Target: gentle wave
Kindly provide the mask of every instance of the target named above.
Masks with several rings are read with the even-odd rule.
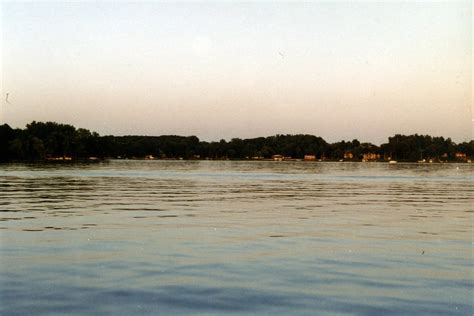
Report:
[[[219,314],[226,313],[249,314],[359,314],[370,315],[389,314],[464,315],[472,313],[472,243],[473,167],[468,164],[413,164],[345,163],[190,161],[112,161],[98,164],[0,164],[0,230],[1,242],[0,311],[2,315],[19,314],[101,314],[106,313]]]

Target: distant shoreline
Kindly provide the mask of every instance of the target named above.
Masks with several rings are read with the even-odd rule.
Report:
[[[0,161],[0,165],[17,164],[91,164],[106,163],[112,161],[129,161],[170,162],[253,162],[258,163],[262,162],[281,163],[292,163],[299,162],[307,164],[328,163],[347,163],[370,164],[391,164],[390,161],[362,161],[358,160],[344,161],[330,160],[314,161],[310,161],[302,159],[292,159],[280,161],[269,159],[258,159],[260,160],[252,159],[189,159],[167,158],[145,159],[147,158],[102,158],[100,159],[81,159],[59,160],[40,159],[36,160],[22,160]],[[451,164],[471,164],[473,161],[436,161],[430,162],[408,161],[396,161],[395,164],[407,164],[428,165]]]
[[[356,139],[329,143],[319,136],[304,134],[278,134],[273,136],[245,139],[235,138],[229,141],[209,142],[199,140],[197,136],[181,136],[173,135],[151,136],[101,136],[95,132],[65,124],[50,122],[33,122],[24,129],[14,129],[6,124],[0,126],[0,161],[6,162],[13,161],[100,161],[105,159],[192,160],[286,161],[327,161],[342,162],[346,161],[381,162],[412,162],[427,163],[470,162],[474,160],[474,140],[457,144],[448,138],[425,135],[395,135],[388,138],[388,142],[379,146],[366,142],[362,142]]]

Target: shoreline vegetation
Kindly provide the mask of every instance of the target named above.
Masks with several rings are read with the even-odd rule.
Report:
[[[13,129],[7,124],[0,125],[0,162],[24,162],[47,161],[57,162],[72,161],[82,162],[102,161],[108,159],[219,160],[309,161],[357,161],[438,163],[443,162],[471,162],[474,158],[474,140],[457,144],[448,138],[425,135],[402,135],[398,134],[388,138],[388,142],[379,146],[357,140],[329,143],[320,137],[306,134],[280,135],[247,139],[234,138],[230,141],[222,140],[215,142],[200,141],[198,137],[169,135],[155,136],[101,136],[97,133],[70,125],[51,122],[38,122],[34,121],[22,129]]]

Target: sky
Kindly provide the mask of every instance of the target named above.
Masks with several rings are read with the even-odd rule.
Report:
[[[96,131],[102,135],[195,135],[206,141],[300,133],[318,135],[331,142],[356,139],[381,144],[394,134],[427,134],[452,138],[455,142],[470,141],[473,134],[472,69],[473,29],[472,16],[473,5],[470,1],[422,2],[373,2],[351,1],[297,2],[114,2],[0,2],[1,94],[0,124],[23,128],[33,120],[66,123]]]

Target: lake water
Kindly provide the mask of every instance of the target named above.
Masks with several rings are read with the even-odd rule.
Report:
[[[474,166],[470,164],[423,164],[199,161],[113,161],[91,164],[0,164],[0,315],[61,314],[96,314],[100,315],[169,314],[391,315],[473,315],[473,182]]]

